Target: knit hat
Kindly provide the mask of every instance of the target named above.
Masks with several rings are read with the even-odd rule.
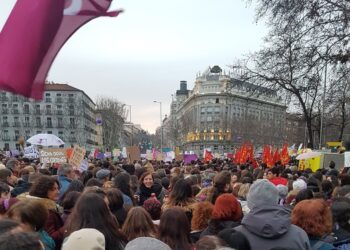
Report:
[[[250,189],[247,196],[247,204],[249,209],[252,209],[253,207],[260,206],[264,206],[277,205],[278,203],[279,197],[277,188],[269,181],[265,179],[259,179],[254,182],[250,188]]]
[[[89,228],[85,228],[79,230],[72,233],[64,243],[62,249],[63,250],[74,250],[78,249],[91,250],[104,250],[105,248],[105,238],[103,234],[97,230],[95,229]]]
[[[297,179],[297,180],[293,182],[293,190],[303,190],[307,188],[307,185],[305,181],[301,179]]]
[[[106,169],[102,169],[96,172],[96,177],[101,180],[102,180],[109,176],[110,174],[110,170]]]
[[[161,213],[161,208],[162,206],[159,200],[152,198],[150,198],[146,200],[143,205],[144,209],[151,215],[152,220],[159,220]]]
[[[157,239],[149,237],[139,237],[131,241],[126,245],[125,250],[155,250],[153,249],[162,250],[171,250],[171,249],[168,245],[161,241]]]
[[[234,195],[228,193],[220,195],[216,200],[212,214],[212,219],[225,220],[229,220],[238,221],[241,219],[242,215],[242,210],[240,205],[238,201],[235,197]]]

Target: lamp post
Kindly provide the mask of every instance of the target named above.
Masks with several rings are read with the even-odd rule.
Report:
[[[133,126],[131,118],[131,105],[125,105],[129,107],[130,115],[130,120],[129,120],[131,128],[131,136],[130,140],[131,144],[130,146],[133,146]]]
[[[163,140],[163,128],[162,113],[162,102],[158,101],[152,101],[155,103],[159,103],[160,107],[160,123],[161,133],[161,137],[160,150],[162,154]]]

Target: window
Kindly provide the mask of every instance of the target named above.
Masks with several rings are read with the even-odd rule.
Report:
[[[216,98],[215,103],[219,103],[219,98]]]
[[[61,93],[57,93],[56,95],[57,97],[61,97]]]
[[[53,118],[49,117],[47,119],[47,127],[50,127],[48,128],[52,127],[52,119]]]
[[[45,95],[46,97],[50,97],[50,93],[46,93]]]
[[[48,134],[52,134],[52,131],[48,131]]]

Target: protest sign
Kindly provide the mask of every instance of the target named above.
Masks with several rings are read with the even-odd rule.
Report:
[[[131,163],[135,161],[139,161],[141,159],[140,156],[140,151],[138,147],[136,146],[131,146],[133,147],[128,147],[126,148],[127,156],[127,157],[130,162]]]
[[[24,157],[31,159],[34,159],[39,157],[39,153],[36,147],[37,146],[32,145],[28,147],[25,147],[24,150]]]
[[[67,149],[42,149],[40,152],[40,162],[43,163],[47,164],[48,163],[67,163],[66,150]]]
[[[350,167],[350,150],[349,152],[345,152],[344,155],[344,167]]]
[[[70,159],[69,158],[69,162],[73,167],[73,169],[78,170],[80,167],[83,160],[85,156],[86,151],[85,148],[75,145]]]

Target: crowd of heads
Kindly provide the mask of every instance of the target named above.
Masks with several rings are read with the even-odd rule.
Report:
[[[12,158],[2,157],[0,167],[0,249],[114,249],[185,249],[312,249],[332,249],[338,247],[350,246],[350,175],[337,169],[332,161],[327,168],[313,172],[309,169],[301,171],[294,166],[281,166],[278,162],[272,169],[263,164],[254,168],[250,163],[237,165],[228,160],[215,160],[209,163],[198,161],[187,164],[180,162],[159,162],[143,160],[132,164],[121,161],[106,161],[90,160],[88,169],[82,172],[68,164],[44,164],[24,158]]]

